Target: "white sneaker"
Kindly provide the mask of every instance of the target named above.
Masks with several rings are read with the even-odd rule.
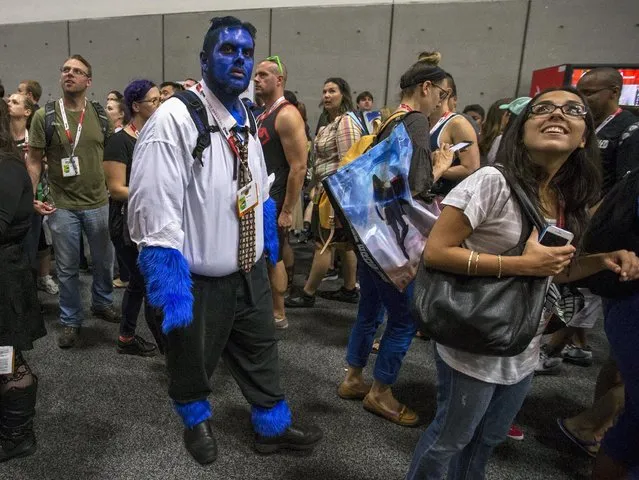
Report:
[[[37,285],[38,289],[44,291],[49,294],[53,295],[57,295],[59,292],[59,288],[58,286],[50,275],[45,275],[47,276],[39,277],[37,281]]]
[[[274,318],[274,322],[276,330],[277,329],[284,329],[288,328],[288,322],[286,317],[284,318]]]

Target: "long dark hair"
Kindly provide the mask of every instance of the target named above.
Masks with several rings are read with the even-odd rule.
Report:
[[[21,158],[20,153],[12,137],[10,129],[10,120],[8,106],[4,101],[0,99],[0,161],[11,158],[12,159],[20,161]]]
[[[322,84],[333,83],[337,85],[342,95],[342,100],[338,114],[341,115],[354,110],[354,104],[352,98],[351,89],[348,83],[343,78],[337,77],[330,77]],[[327,111],[324,108],[319,119],[318,125],[327,125],[329,122],[329,116]],[[324,102],[320,102],[320,106],[322,106]]]
[[[514,99],[510,98],[503,98],[496,101],[490,106],[482,127],[481,137],[478,145],[481,154],[486,155],[488,154],[496,137],[501,133],[501,120],[508,110],[501,110],[499,105],[508,104]]]
[[[575,235],[574,244],[578,245],[588,223],[587,209],[592,206],[599,200],[602,180],[598,145],[592,112],[587,107],[585,137],[585,147],[575,149],[553,178],[550,184],[564,203],[564,213],[566,221],[566,228]],[[530,155],[523,142],[523,128],[530,115],[530,109],[541,95],[555,91],[565,91],[578,96],[586,107],[587,101],[575,88],[567,86],[548,89],[536,95],[521,114],[517,116],[513,124],[503,136],[495,162],[504,166],[504,172],[511,182],[518,182],[532,201],[540,208],[539,188],[547,175],[545,170],[531,161]]]

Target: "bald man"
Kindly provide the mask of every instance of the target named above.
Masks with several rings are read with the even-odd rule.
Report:
[[[636,118],[632,113],[620,109],[619,100],[623,84],[623,78],[617,69],[605,67],[590,70],[579,80],[577,88],[585,97],[594,117],[597,137],[599,142],[603,175],[602,197],[608,192],[617,181],[618,147],[620,136],[632,123],[636,122]]]

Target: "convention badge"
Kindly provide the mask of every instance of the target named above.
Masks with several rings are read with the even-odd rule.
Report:
[[[80,175],[79,160],[77,156],[72,156],[70,157],[62,158],[61,161],[63,177],[71,177]]]
[[[238,213],[239,217],[242,217],[251,211],[257,206],[258,202],[258,195],[257,184],[255,181],[251,181],[250,183],[238,190],[237,197],[237,205]]]
[[[2,346],[0,349],[0,375],[7,375],[13,373],[14,365],[14,350],[13,346]]]

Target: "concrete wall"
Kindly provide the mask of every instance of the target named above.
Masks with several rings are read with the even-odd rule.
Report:
[[[69,53],[81,53],[94,65],[94,80],[91,97],[102,100],[110,89],[122,89],[133,78],[147,77],[157,82],[199,76],[198,55],[209,18],[222,13],[232,13],[255,24],[258,29],[257,58],[278,53],[289,68],[289,87],[307,104],[312,128],[317,118],[322,83],[328,76],[341,76],[348,80],[354,92],[372,90],[378,104],[394,104],[397,99],[399,77],[423,49],[437,49],[443,53],[442,67],[454,74],[458,84],[460,108],[469,103],[480,103],[487,108],[496,98],[528,93],[532,69],[570,62],[639,63],[639,0],[427,0],[420,2],[377,0],[372,1],[332,0],[319,6],[311,0],[279,0],[265,8],[255,0],[238,0],[231,5],[243,10],[191,12],[199,8],[211,8],[211,3],[199,0],[143,2],[116,0],[109,2],[86,2],[27,0],[2,6],[0,24],[0,77],[9,93],[22,78],[37,78],[45,88],[43,102],[59,95],[57,68]],[[30,13],[30,20],[71,18],[75,20],[25,24],[1,24],[25,21],[24,12]],[[98,18],[118,14],[120,18]]]

